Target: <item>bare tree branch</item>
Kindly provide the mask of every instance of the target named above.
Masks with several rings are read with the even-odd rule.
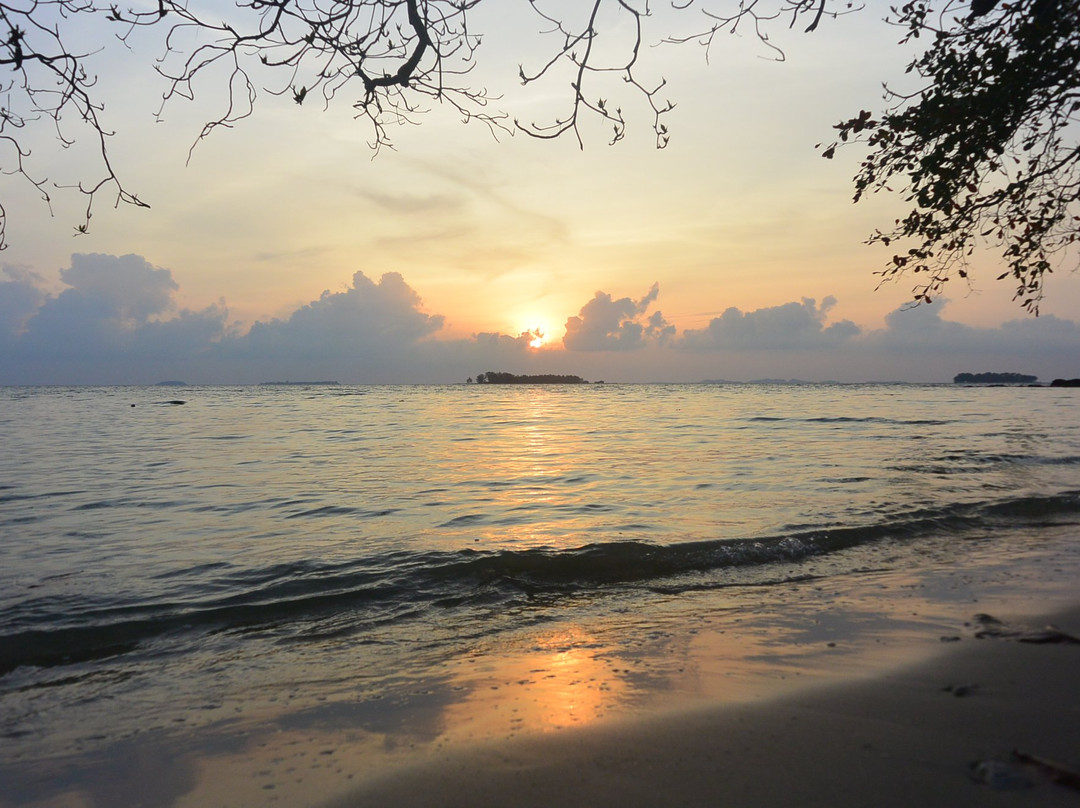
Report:
[[[708,55],[721,34],[749,33],[780,61],[785,53],[769,36],[775,27],[814,32],[823,22],[862,8],[845,0],[668,0],[660,27],[685,19],[691,34],[651,33],[658,23],[648,0],[525,0],[547,48],[532,67],[518,66],[521,84],[568,87],[565,111],[539,123],[512,119],[473,75],[482,38],[469,23],[483,0],[236,0],[211,12],[184,0],[157,0],[156,7],[123,9],[94,0],[0,0],[0,172],[33,186],[50,209],[53,189],[73,189],[88,200],[76,232],[87,232],[97,198],[108,191],[119,203],[147,207],[119,178],[109,155],[110,138],[91,65],[97,52],[68,48],[66,36],[91,17],[112,23],[117,39],[100,47],[128,44],[136,34],[160,34],[161,55],[153,66],[165,85],[159,116],[174,101],[196,99],[196,85],[222,87],[226,101],[204,125],[192,145],[252,115],[260,92],[291,98],[299,106],[319,95],[325,108],[346,93],[357,117],[370,125],[372,150],[393,146],[390,126],[414,124],[435,104],[455,110],[465,121],[479,121],[496,136],[520,132],[542,140],[571,136],[584,148],[587,119],[610,127],[612,145],[626,138],[632,106],[648,112],[658,149],[670,143],[666,116],[674,107],[661,74],[642,79],[644,45],[699,43]],[[915,301],[929,301],[952,278],[969,276],[968,260],[977,245],[998,245],[1023,305],[1037,313],[1045,276],[1078,239],[1080,180],[1080,0],[913,0],[894,12],[906,42],[921,38],[929,42],[908,69],[925,82],[915,93],[886,92],[886,111],[876,119],[869,111],[837,125],[840,140],[823,150],[829,158],[841,142],[862,142],[870,152],[855,180],[856,199],[899,182],[914,209],[893,228],[872,234],[871,243],[915,242],[905,253],[897,253],[881,273],[885,280],[916,272]],[[60,184],[40,175],[28,140],[44,122],[62,149],[90,133],[98,163],[87,177]],[[6,245],[6,211],[0,203],[0,248]]]
[[[928,2],[905,5],[895,23],[906,29],[905,41],[927,36],[932,41],[908,69],[925,81],[917,92],[902,94],[886,89],[887,110],[877,119],[868,111],[837,125],[841,142],[862,142],[870,151],[855,179],[857,202],[866,192],[887,189],[898,182],[914,208],[890,230],[874,232],[869,243],[911,243],[909,249],[894,254],[880,274],[884,280],[895,280],[910,272],[918,276],[913,295],[915,302],[930,302],[953,279],[970,280],[970,258],[979,246],[998,250],[1006,269],[997,279],[1012,278],[1016,284],[1015,299],[1036,315],[1045,290],[1045,278],[1080,240],[1080,0],[1018,0],[1002,4],[977,0],[970,3],[944,2],[937,10]],[[832,157],[836,143],[823,152]]]
[[[120,202],[146,207],[118,178],[107,149],[112,133],[102,120],[103,102],[94,95],[96,80],[90,69],[95,52],[68,49],[63,34],[84,19],[102,18],[115,26],[117,41],[127,45],[137,33],[161,31],[162,53],[153,67],[165,83],[158,118],[177,100],[195,101],[198,83],[224,88],[225,104],[201,128],[191,148],[219,129],[227,129],[252,115],[260,92],[289,97],[300,106],[318,94],[325,107],[356,86],[351,102],[357,117],[369,123],[373,151],[392,146],[391,125],[416,124],[432,104],[451,107],[466,121],[479,121],[496,136],[520,132],[546,140],[570,134],[584,147],[582,124],[587,116],[610,126],[612,144],[624,139],[628,126],[623,104],[638,101],[651,117],[656,146],[663,149],[670,137],[664,117],[675,105],[661,95],[667,84],[661,76],[643,82],[636,74],[651,14],[648,0],[589,0],[584,13],[548,10],[553,0],[526,0],[541,27],[540,42],[555,40],[555,48],[533,73],[519,67],[522,83],[557,82],[569,71],[569,110],[552,121],[524,124],[496,106],[499,100],[471,79],[482,37],[470,28],[470,19],[483,0],[237,0],[212,12],[182,0],[157,0],[156,7],[126,9],[97,0],[0,0],[0,70],[8,69],[6,84],[0,86],[13,101],[0,111],[0,135],[14,152],[0,163],[0,171],[18,175],[36,187],[47,203],[53,188],[73,188],[87,197],[86,212],[76,231],[87,232],[97,196],[111,190]],[[69,108],[98,142],[98,176],[61,185],[31,174],[33,155],[19,137],[28,122],[51,119],[60,148],[68,147],[78,138],[61,124]],[[761,24],[791,13],[791,23],[807,15],[811,31],[824,16],[836,16],[831,0],[714,0],[717,6],[733,5],[731,13],[720,13],[701,0],[690,0],[684,5],[672,3],[673,12],[700,16],[711,28],[696,38],[710,43],[717,29],[750,20],[762,41],[774,49]],[[618,27],[629,19],[631,37],[619,40]],[[6,219],[0,206],[0,248],[4,245]]]

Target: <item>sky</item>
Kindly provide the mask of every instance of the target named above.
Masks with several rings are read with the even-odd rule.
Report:
[[[191,147],[203,123],[221,108],[220,79],[198,86],[195,100],[173,99],[155,121],[166,85],[151,70],[161,44],[149,35],[122,48],[110,41],[95,57],[114,167],[150,210],[98,201],[88,234],[74,235],[84,201],[57,187],[49,206],[19,177],[0,176],[9,247],[0,254],[0,384],[143,384],[172,379],[205,384],[334,378],[344,383],[451,383],[490,370],[572,374],[615,382],[782,379],[946,382],[959,372],[1014,371],[1049,379],[1080,376],[1080,279],[1067,266],[1050,278],[1040,318],[1019,308],[992,252],[973,256],[973,281],[928,306],[910,307],[911,280],[878,284],[887,255],[864,239],[907,211],[897,195],[881,194],[853,206],[851,180],[861,154],[844,148],[829,162],[815,150],[837,121],[880,106],[882,81],[902,82],[910,55],[875,3],[860,13],[825,22],[813,35],[776,25],[773,38],[786,52],[781,62],[750,35],[725,36],[706,51],[692,43],[644,48],[639,73],[645,81],[667,80],[669,146],[656,150],[647,109],[615,81],[594,90],[626,108],[627,139],[611,147],[606,128],[587,124],[583,142],[500,135],[437,106],[412,125],[390,128],[395,148],[372,154],[369,130],[345,101],[325,108],[260,91],[253,115]],[[474,23],[485,34],[475,76],[515,118],[544,121],[563,110],[570,94],[561,82],[522,89],[517,64],[540,65],[551,47],[525,2],[496,4]],[[38,174],[61,186],[89,170],[92,153],[85,140],[63,150],[49,129],[26,131]],[[658,13],[645,34],[650,44],[695,23]]]

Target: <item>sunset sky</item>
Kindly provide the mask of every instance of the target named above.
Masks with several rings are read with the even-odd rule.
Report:
[[[826,162],[815,150],[837,120],[880,105],[882,81],[901,79],[911,52],[896,44],[900,32],[882,23],[877,3],[861,13],[825,23],[814,34],[774,27],[788,58],[778,62],[751,36],[726,36],[708,52],[692,44],[645,49],[639,73],[644,80],[668,79],[670,146],[655,150],[648,111],[631,95],[620,96],[631,125],[626,141],[609,147],[606,127],[585,127],[585,144],[493,135],[476,122],[465,125],[452,110],[435,108],[417,125],[391,129],[396,148],[372,155],[369,130],[345,101],[328,109],[261,92],[253,117],[198,144],[186,166],[190,143],[223,100],[209,81],[193,103],[177,98],[153,121],[165,85],[150,69],[158,47],[151,36],[130,51],[111,45],[96,58],[115,168],[151,210],[98,201],[89,235],[73,236],[82,200],[56,191],[51,211],[19,177],[0,176],[10,247],[0,255],[0,383],[149,383],[172,378],[205,383],[327,378],[348,382],[454,382],[487,370],[572,373],[612,382],[774,378],[945,381],[961,371],[1012,370],[1049,378],[1080,375],[1080,278],[1066,270],[1051,276],[1038,320],[1019,308],[993,254],[976,256],[974,281],[931,305],[908,311],[909,279],[876,288],[885,248],[865,246],[864,238],[905,211],[901,199],[886,194],[853,206],[851,178],[861,154],[853,148]],[[490,87],[514,118],[548,120],[571,98],[569,89],[553,85],[523,91],[517,80],[517,63],[539,64],[547,52],[537,21],[522,1],[475,19],[485,38],[475,82]],[[32,142],[38,175],[69,183],[89,157],[78,148],[63,151],[39,131]],[[619,99],[615,83],[595,91]],[[648,41],[665,34],[660,17]]]

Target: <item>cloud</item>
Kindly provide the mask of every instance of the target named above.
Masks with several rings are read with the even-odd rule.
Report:
[[[563,346],[569,351],[621,351],[638,349],[648,344],[664,343],[675,334],[675,328],[667,323],[659,311],[646,318],[645,313],[658,297],[660,284],[655,283],[641,300],[635,302],[628,297],[614,300],[609,293],[597,291],[592,299],[581,308],[578,315],[567,318]]]
[[[1044,379],[1080,376],[1080,323],[1049,316],[1014,320],[993,328],[979,328],[948,320],[941,303],[890,312],[883,328],[865,332],[848,320],[828,322],[835,298],[807,299],[744,312],[732,306],[705,327],[679,334],[655,307],[660,289],[655,283],[639,300],[598,292],[568,321],[564,349],[532,349],[529,334],[478,333],[467,339],[439,339],[444,317],[425,311],[421,297],[399,273],[386,273],[376,281],[357,271],[344,291],[327,291],[286,317],[256,322],[246,334],[228,326],[224,302],[198,311],[180,310],[176,303],[177,285],[169,270],[155,267],[139,256],[76,255],[60,276],[66,285],[60,293],[49,293],[42,278],[26,269],[7,267],[0,275],[0,384],[140,384],[175,378],[195,383],[241,383],[335,379],[348,383],[447,383],[492,370],[519,373],[569,373],[611,381],[694,381],[707,378],[750,379],[766,377],[803,379],[947,381],[958,372],[1011,371],[1030,373]]]
[[[421,310],[422,300],[399,273],[385,273],[376,284],[359,271],[354,274],[351,287],[343,292],[324,291],[319,299],[303,306],[291,314],[289,319],[255,323],[245,337],[236,340],[227,346],[230,351],[282,358],[319,358],[336,357],[349,358],[385,356],[392,360],[403,346],[409,346],[441,329],[445,319],[440,315],[428,315]]]
[[[690,350],[805,350],[836,347],[849,341],[861,333],[861,328],[847,319],[826,326],[828,312],[836,303],[836,299],[830,295],[824,299],[819,307],[814,299],[810,298],[744,313],[736,307],[727,308],[721,316],[712,319],[706,329],[686,330],[678,346]]]
[[[172,294],[179,289],[168,269],[155,268],[141,256],[129,255],[119,257],[97,254],[81,255],[72,255],[72,266],[61,271],[61,280],[71,288],[58,297],[58,303],[79,306],[122,321],[137,323],[145,322],[150,316],[166,312],[173,307]]]
[[[357,195],[369,201],[383,209],[396,214],[421,214],[425,215],[458,210],[462,205],[461,200],[446,195],[436,194],[421,195],[402,193],[390,193],[378,192],[366,189],[356,190]]]
[[[885,317],[886,328],[866,334],[865,343],[867,348],[882,352],[901,353],[976,354],[996,354],[1010,356],[1037,356],[1075,352],[1080,344],[1080,324],[1050,315],[1012,320],[993,328],[975,327],[944,319],[943,312],[949,301],[942,298],[931,305],[903,306]]]
[[[169,270],[155,267],[139,256],[75,255],[60,275],[67,288],[56,295],[46,294],[40,276],[8,267],[0,286],[0,383],[146,383],[168,378],[189,378],[194,381],[247,382],[287,378],[346,378],[370,381],[414,381],[418,368],[437,369],[430,360],[437,352],[421,350],[421,343],[441,329],[444,318],[423,312],[421,298],[398,273],[387,273],[376,283],[357,271],[348,290],[336,293],[327,292],[283,319],[256,322],[245,335],[227,329],[227,311],[222,303],[199,311],[178,310],[174,299],[178,287]]]
[[[255,322],[246,335],[224,338],[215,349],[215,376],[243,383],[277,380],[299,381],[328,379],[374,383],[401,383],[431,379],[433,350],[431,337],[443,328],[444,317],[424,312],[421,296],[396,272],[383,274],[377,283],[358,270],[353,276],[351,286],[342,292],[324,291],[319,298],[299,308],[286,318]]]
[[[36,273],[20,267],[5,266],[0,272],[9,279],[0,281],[0,352],[12,349],[20,338],[30,318],[45,301],[46,293],[40,288],[44,280]]]
[[[483,332],[475,335],[472,340],[466,342],[486,351],[491,351],[497,355],[504,352],[516,353],[528,349],[531,341],[535,336],[534,332],[525,331],[516,337],[492,332]]]
[[[177,311],[173,297],[178,287],[168,270],[154,267],[140,256],[78,255],[72,256],[71,266],[61,271],[60,278],[69,287],[54,297],[39,292],[37,311],[26,318],[17,342],[12,348],[17,359],[56,360],[92,360],[114,362],[126,359],[161,359],[185,357],[206,349],[223,334],[227,312],[220,306],[212,306],[200,312]]]

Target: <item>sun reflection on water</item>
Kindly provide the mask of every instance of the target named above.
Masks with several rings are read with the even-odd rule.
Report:
[[[609,649],[580,627],[571,625],[537,637],[531,647],[503,654],[478,658],[459,672],[469,696],[446,709],[445,724],[452,736],[461,730],[466,737],[490,737],[521,732],[547,732],[594,723],[614,711],[630,696],[632,688],[619,674]]]

